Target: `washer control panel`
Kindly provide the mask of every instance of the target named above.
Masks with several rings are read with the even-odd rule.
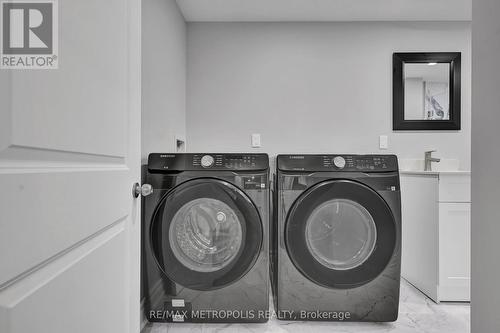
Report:
[[[185,154],[169,154],[151,153],[148,158],[148,169],[152,172],[178,171],[199,170],[213,170],[217,171],[226,170],[233,170],[237,171],[246,170],[265,170],[269,168],[269,159],[267,154],[223,154],[215,153]]]
[[[337,155],[278,155],[277,160],[277,165],[280,170],[287,171],[338,171],[361,172],[389,172],[398,171],[398,163],[396,155],[351,155],[339,154]]]

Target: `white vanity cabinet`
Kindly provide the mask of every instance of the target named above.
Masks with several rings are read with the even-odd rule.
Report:
[[[401,172],[403,250],[402,255],[402,276],[436,302],[445,301],[470,301],[470,172]]]

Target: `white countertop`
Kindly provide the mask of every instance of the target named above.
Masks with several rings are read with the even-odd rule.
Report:
[[[400,170],[400,174],[403,175],[434,175],[436,176],[441,174],[460,175],[470,175],[471,171],[459,170],[453,170],[437,171],[433,171],[413,170]]]
[[[424,159],[399,159],[400,175],[425,175],[430,176],[449,175],[470,175],[470,171],[466,170],[463,170],[463,167],[468,168],[467,166],[461,167],[459,161],[456,159],[448,159],[444,158],[438,163],[432,163],[432,171],[424,171]]]

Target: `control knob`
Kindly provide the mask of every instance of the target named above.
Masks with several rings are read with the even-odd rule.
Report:
[[[204,155],[201,159],[201,166],[205,168],[209,168],[209,167],[213,166],[214,162],[214,158],[212,156],[208,155]]]
[[[336,156],[333,160],[334,165],[339,168],[342,169],[345,167],[346,163],[345,159],[344,158],[340,156]]]

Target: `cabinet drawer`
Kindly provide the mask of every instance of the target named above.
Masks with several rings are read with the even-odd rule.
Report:
[[[457,175],[449,174],[441,174],[439,181],[439,202],[471,202],[471,183],[469,174],[461,174]]]

